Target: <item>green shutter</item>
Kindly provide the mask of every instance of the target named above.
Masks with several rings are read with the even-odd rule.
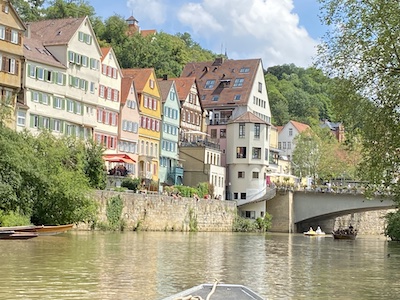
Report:
[[[42,103],[43,99],[43,94],[42,93],[38,93],[38,97],[39,103]]]
[[[69,75],[69,86],[73,86],[73,81],[74,77],[71,75]]]
[[[33,128],[34,124],[34,117],[31,113],[29,116],[30,118],[30,127]]]
[[[54,131],[55,126],[54,125],[55,120],[51,118],[50,119],[50,127],[51,131]]]
[[[63,85],[66,85],[66,74],[62,74],[63,77],[62,82]]]
[[[65,109],[65,99],[61,99],[61,107],[64,111]]]
[[[60,121],[60,132],[63,133],[64,131],[64,121]]]
[[[81,115],[85,114],[84,113],[84,105],[82,102],[81,107]]]
[[[31,69],[31,65],[29,64],[28,63],[28,68],[27,69],[28,73],[27,76],[31,75],[30,74]]]

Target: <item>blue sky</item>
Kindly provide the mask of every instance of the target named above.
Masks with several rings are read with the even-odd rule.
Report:
[[[111,1],[97,0],[88,0],[89,4],[93,6],[97,15],[105,19],[116,14],[126,19],[132,15],[138,20],[141,29],[153,29],[172,34],[188,32],[194,41],[198,42],[203,48],[208,49],[216,53],[227,53],[230,59],[262,58],[264,68],[288,63],[292,63],[302,67],[310,66],[316,53],[316,47],[325,31],[318,18],[319,10],[318,0],[176,0],[115,0]]]

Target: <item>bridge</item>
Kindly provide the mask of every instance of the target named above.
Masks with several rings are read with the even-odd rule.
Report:
[[[296,192],[277,193],[276,197],[267,201],[267,211],[273,215],[273,220],[277,216],[276,224],[277,230],[286,228],[285,232],[302,232],[308,230],[309,226],[316,226],[313,224],[324,224],[324,222],[328,222],[337,217],[346,215],[356,213],[374,210],[384,210],[398,207],[391,199],[378,196],[372,199],[367,199],[363,194],[350,192],[344,193],[335,193],[308,191],[294,191]],[[326,225],[326,227],[331,228],[331,226]],[[286,215],[283,211],[287,211]]]

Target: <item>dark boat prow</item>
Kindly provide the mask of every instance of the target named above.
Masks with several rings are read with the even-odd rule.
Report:
[[[334,239],[342,239],[351,240],[355,240],[357,235],[357,229],[354,229],[353,226],[350,225],[348,228],[344,229],[340,229],[340,228],[334,231],[332,231],[332,236],[333,234]]]

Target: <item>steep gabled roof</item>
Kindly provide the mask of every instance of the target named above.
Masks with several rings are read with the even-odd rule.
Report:
[[[59,45],[66,45],[71,39],[81,25],[86,19],[86,17],[79,18],[71,18],[59,19],[45,20],[34,22],[29,24],[32,36],[39,40],[41,40],[44,46]]]
[[[295,121],[292,120],[288,122],[291,123],[296,129],[299,133],[300,133],[308,129],[310,129],[309,125]]]
[[[101,50],[102,55],[101,60],[102,62],[104,59],[107,55],[111,49],[111,47],[102,47]]]
[[[225,60],[222,58],[218,58],[214,61],[194,63],[187,63],[182,72],[181,77],[195,77],[196,79],[201,98],[202,107],[207,108],[234,105],[247,105],[250,100],[249,98],[259,66],[262,64],[260,59],[230,60]],[[213,81],[215,82],[213,88],[205,88],[207,81]],[[236,79],[243,79],[242,85],[233,87]],[[219,96],[218,101],[213,101],[214,96]],[[240,95],[240,99],[234,100],[236,95]]]
[[[154,70],[153,68],[147,68],[143,69],[122,69],[122,73],[124,77],[128,76],[133,78],[138,93],[142,93],[145,87],[145,86]]]
[[[180,100],[186,100],[186,99],[188,96],[192,87],[195,82],[196,78],[194,77],[182,77],[178,78],[173,78],[173,80],[175,80],[176,87],[179,99]]]
[[[166,100],[168,96],[172,86],[174,82],[173,80],[168,80],[158,79],[158,83],[160,90],[162,100],[163,104]]]
[[[24,46],[23,51],[24,55],[27,60],[41,63],[57,67],[66,69],[66,66],[65,66],[54,57],[43,45],[41,41],[34,38],[29,38],[25,37],[23,42]]]
[[[270,125],[268,123],[263,120],[252,113],[250,112],[246,112],[232,120],[228,121],[228,124],[235,123],[257,123]]]
[[[128,76],[121,78],[121,104],[123,105],[125,104],[132,85],[134,85],[134,82],[133,77],[129,76]]]

